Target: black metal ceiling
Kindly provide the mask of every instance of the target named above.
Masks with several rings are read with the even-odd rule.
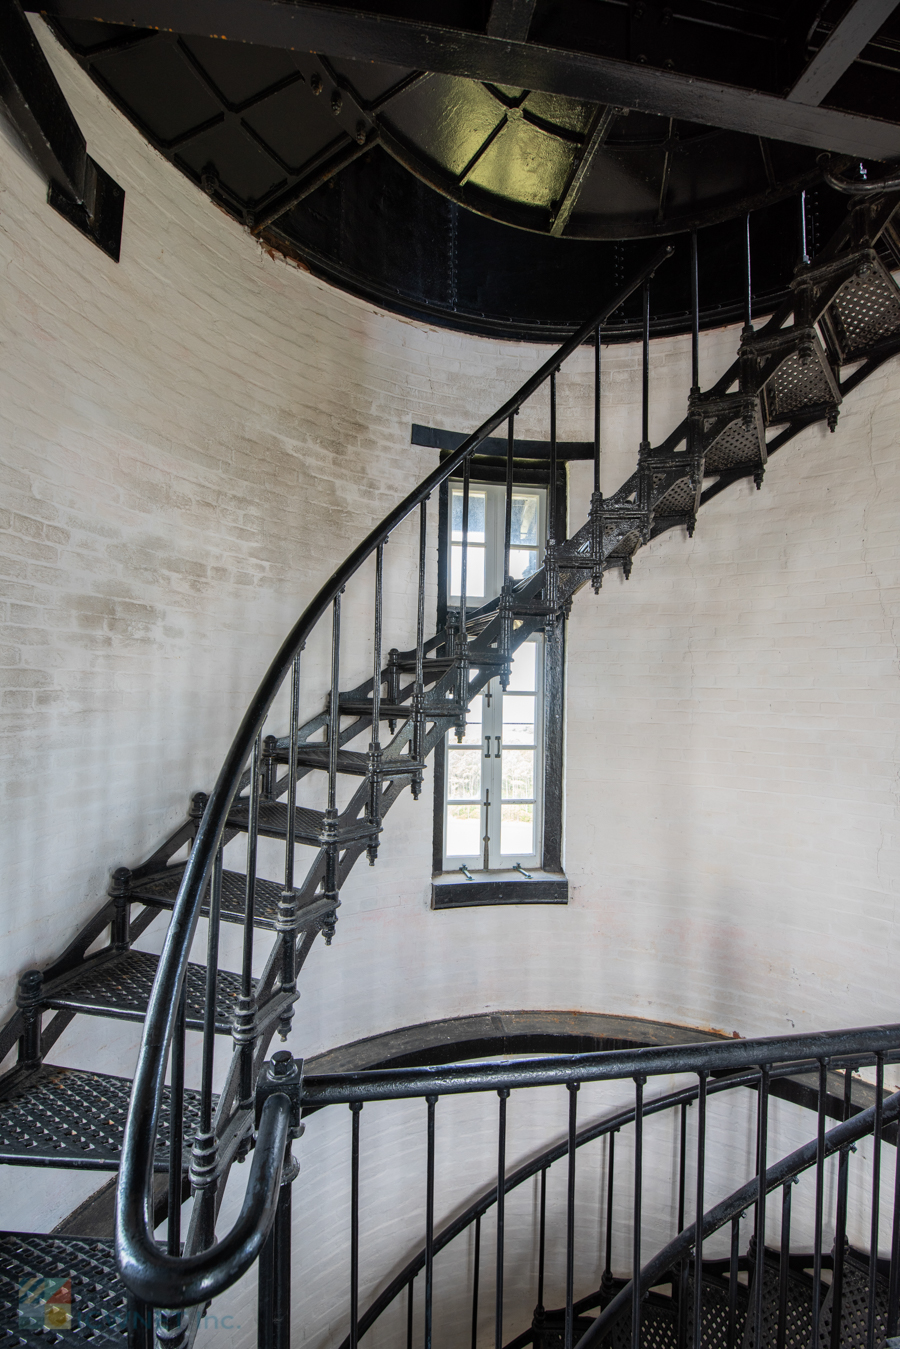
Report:
[[[900,149],[900,25],[888,0],[741,0],[565,0],[495,0],[492,6],[446,0],[418,19],[416,0],[400,0],[372,15],[342,5],[268,4],[267,12],[300,14],[313,37],[331,38],[338,55],[208,36],[204,0],[179,0],[173,15],[194,31],[167,32],[169,0],[55,0],[53,28],[95,80],[156,147],[221,206],[262,238],[340,285],[405,312],[484,331],[557,338],[662,236],[700,228],[705,323],[738,317],[741,286],[734,246],[739,220],[752,210],[756,304],[764,310],[784,292],[799,250],[795,195],[822,182],[824,150],[836,172]],[[686,264],[654,291],[654,331],[683,329],[688,308]],[[237,38],[274,35],[259,19],[259,0],[218,0],[215,29]],[[810,205],[828,229],[844,207],[840,194],[819,186]],[[629,105],[582,94],[601,65]],[[520,82],[472,77],[487,59],[502,76],[518,70]],[[146,11],[160,27],[135,27]],[[553,63],[570,60],[569,83]],[[621,336],[632,335],[631,315],[619,324]],[[78,17],[99,11],[105,23]]]

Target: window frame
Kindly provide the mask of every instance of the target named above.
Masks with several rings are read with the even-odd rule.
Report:
[[[433,906],[442,908],[473,904],[540,902],[566,903],[569,889],[563,873],[563,789],[565,622],[559,622],[543,639],[543,724],[539,735],[538,770],[543,780],[541,821],[536,828],[539,878],[519,882],[480,874],[475,881],[433,886]],[[433,873],[435,881],[448,881],[456,873],[444,871],[444,840],[446,761],[446,737],[442,737],[434,752]],[[449,608],[450,484],[445,481],[439,491],[437,629],[445,628]],[[515,462],[515,486],[548,488],[550,484],[549,464],[528,460]],[[474,485],[505,484],[505,462],[476,458],[471,465],[470,481]],[[566,538],[567,504],[567,475],[564,461],[558,465],[556,488],[556,538]]]

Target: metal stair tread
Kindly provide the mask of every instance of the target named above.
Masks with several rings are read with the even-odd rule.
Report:
[[[127,1343],[128,1297],[116,1268],[114,1244],[111,1240],[0,1231],[0,1344],[38,1346],[90,1344],[95,1349],[123,1349]],[[27,1329],[19,1326],[19,1292],[25,1282],[51,1278],[66,1279],[72,1278],[72,1330]]]
[[[368,773],[369,762],[367,753],[358,751],[339,750],[337,758],[337,772],[364,778]],[[298,765],[325,770],[329,768],[329,753],[327,744],[320,745],[303,745],[298,747]],[[383,777],[393,777],[410,775],[423,765],[415,763],[408,755],[392,759],[382,759],[380,770]],[[289,749],[276,753],[275,757],[277,761],[287,763],[289,755]]]
[[[852,1249],[846,1249],[844,1261],[841,1310],[840,1343],[843,1349],[865,1349],[867,1341],[868,1315],[869,1257]],[[888,1306],[888,1281],[876,1271],[875,1288],[875,1345],[885,1343]],[[834,1286],[832,1282],[821,1305],[820,1322],[820,1349],[830,1349],[833,1308],[833,1296]]]
[[[143,1020],[159,960],[158,956],[133,950],[93,958],[54,981],[43,989],[42,1002],[50,1007],[127,1020]],[[240,976],[232,972],[219,970],[217,980],[216,1033],[230,1034],[232,1014],[240,991]],[[187,1025],[192,1029],[202,1029],[206,982],[206,967],[190,963],[187,968]]]
[[[170,908],[175,904],[185,865],[179,864],[156,874],[134,882],[129,887],[128,898]],[[221,912],[225,921],[243,924],[246,907],[246,876],[242,873],[223,870]],[[275,929],[279,899],[284,886],[273,881],[257,878],[255,891],[254,926]],[[201,910],[205,917],[209,912],[209,886],[207,886]]]
[[[312,846],[321,847],[325,841],[325,815],[323,811],[297,806],[295,810],[295,842]],[[260,802],[258,833],[263,836],[281,839],[286,838],[288,806],[283,802]],[[361,839],[366,839],[381,831],[372,827],[364,817],[355,818],[337,817],[335,838],[340,843],[347,843]],[[228,818],[228,826],[244,831],[249,828],[249,801],[245,796],[235,800]]]
[[[371,697],[358,697],[342,696],[339,700],[340,711],[348,715],[371,716],[373,705]],[[393,720],[410,718],[413,714],[411,702],[404,703],[392,702],[382,699],[380,706],[380,718]]]
[[[0,1102],[0,1163],[60,1167],[74,1164],[96,1170],[118,1170],[120,1146],[132,1085],[132,1079],[44,1063],[37,1069],[12,1074]],[[199,1127],[200,1093],[186,1088],[184,1098],[185,1167],[189,1161],[191,1140]],[[159,1160],[164,1166],[170,1131],[169,1087],[164,1089],[159,1128]]]

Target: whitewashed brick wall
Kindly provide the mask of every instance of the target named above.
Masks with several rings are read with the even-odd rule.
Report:
[[[252,691],[290,623],[340,559],[436,460],[408,443],[411,421],[471,430],[543,359],[541,349],[432,330],[374,310],[266,254],[155,154],[39,29],[93,153],[127,190],[122,262],[116,267],[45,206],[45,187],[9,139],[0,141],[0,343],[3,780],[2,1004],[9,1009],[18,972],[52,959],[101,900],[111,868],[138,862],[182,818],[190,791],[208,787]],[[897,889],[898,368],[892,362],[849,399],[835,436],[813,428],[772,460],[762,492],[735,486],[704,510],[695,539],[671,532],[642,551],[630,584],[610,577],[599,598],[579,596],[569,625],[566,858],[573,893],[569,907],[430,912],[430,802],[405,799],[390,815],[377,868],[357,870],[346,888],[335,946],[313,950],[291,1046],[304,1055],[403,1024],[487,1009],[577,1007],[752,1034],[897,1020],[895,908]],[[604,491],[631,472],[639,439],[639,354],[633,347],[604,352]],[[5,1179],[0,1222],[39,1228],[58,1220],[86,1191],[24,1171]],[[77,1021],[54,1052],[55,1061],[130,1072],[136,1029]],[[683,413],[689,374],[686,342],[653,343],[652,434],[658,440]],[[397,641],[411,632],[412,548],[399,532],[389,551],[389,630]],[[577,358],[560,382],[561,436],[590,434],[589,360]],[[704,337],[703,381],[709,383],[734,357],[735,330]],[[322,706],[325,642],[306,659],[305,705]],[[583,519],[589,479],[582,465],[572,473],[572,522]],[[326,1117],[317,1116],[307,1155],[329,1155]],[[522,434],[544,434],[546,403],[524,412]],[[389,1223],[380,1234],[390,1268],[405,1250]],[[335,1323],[308,1322],[300,1337],[339,1339]],[[347,655],[354,676],[367,668],[363,638]]]

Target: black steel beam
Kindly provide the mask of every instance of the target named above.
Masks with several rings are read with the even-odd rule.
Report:
[[[389,64],[559,94],[592,102],[619,106],[865,158],[890,158],[900,155],[900,124],[801,103],[752,90],[581,52],[505,40],[416,20],[391,18],[291,0],[25,0],[31,6],[60,19],[89,19],[221,38]]]
[[[605,142],[614,123],[623,109],[606,106],[597,109],[589,126],[584,143],[574,161],[566,184],[555,211],[550,232],[555,237],[561,236],[567,225],[597,153]]]
[[[812,106],[820,104],[839,79],[894,11],[898,0],[855,0],[799,77],[787,95],[789,100]]]
[[[488,36],[520,42],[526,42],[534,13],[536,0],[492,0],[487,25]]]
[[[47,181],[49,203],[118,262],[125,192],[88,156],[83,136],[18,0],[0,0],[0,103]]]

